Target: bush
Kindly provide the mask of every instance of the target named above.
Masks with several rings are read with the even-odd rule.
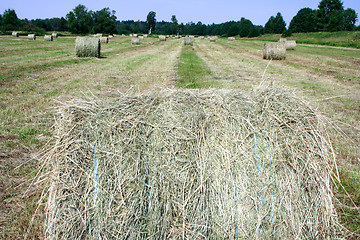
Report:
[[[284,38],[292,36],[292,30],[286,30],[282,33],[282,37],[284,37]]]

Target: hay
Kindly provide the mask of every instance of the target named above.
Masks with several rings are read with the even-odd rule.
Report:
[[[281,43],[286,43],[287,39],[285,38],[280,38],[278,42]]]
[[[235,39],[235,37],[228,37],[229,42],[230,41],[234,41]]]
[[[53,41],[53,36],[51,35],[45,35],[44,37],[44,41]]]
[[[215,37],[209,37],[209,41],[212,42],[216,42],[217,38]]]
[[[114,38],[114,35],[109,35],[108,38],[110,39]]]
[[[138,37],[138,34],[133,34],[133,37]]]
[[[52,37],[54,38],[58,38],[58,33],[52,33]]]
[[[146,38],[148,37],[148,34],[144,34],[143,37]]]
[[[159,38],[160,41],[166,41],[166,36],[160,35]]]
[[[19,33],[17,32],[12,32],[12,37],[19,37]]]
[[[263,58],[266,59],[281,60],[286,58],[286,51],[285,44],[283,43],[264,43],[263,52]]]
[[[193,46],[194,38],[192,38],[188,37],[184,39],[184,45],[189,45]]]
[[[139,45],[140,43],[140,39],[138,38],[132,38],[131,40],[131,44]]]
[[[139,39],[142,40],[145,38],[142,36],[138,36]]]
[[[296,41],[294,40],[290,40],[286,41],[285,46],[287,51],[288,50],[296,50]]]
[[[85,37],[77,37],[75,42],[75,46],[76,56],[79,57],[100,57],[100,51],[101,47],[100,44],[100,40],[99,38]]]
[[[106,45],[109,41],[109,38],[107,37],[100,37],[100,42],[102,43],[106,43]]]
[[[99,33],[95,35],[95,37],[100,38],[104,35],[101,33]]]
[[[28,40],[36,40],[36,35],[34,34],[28,34]]]
[[[291,94],[278,89],[269,89],[248,94],[239,91],[215,90],[201,91],[197,90],[160,92],[152,95],[126,96],[116,100],[75,100],[58,109],[59,115],[56,124],[56,146],[43,159],[51,171],[50,186],[47,207],[46,239],[335,239],[338,233],[337,218],[332,201],[331,178],[333,163],[332,154],[321,119],[311,108]]]
[[[204,39],[206,37],[202,36],[197,37],[200,39]]]

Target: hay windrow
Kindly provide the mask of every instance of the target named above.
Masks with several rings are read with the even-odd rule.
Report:
[[[149,95],[127,96],[114,100],[75,100],[60,107],[56,126],[57,144],[44,160],[52,171],[47,208],[46,239],[114,239],[169,239],[333,239],[338,235],[337,219],[333,204],[330,179],[333,165],[331,152],[321,120],[313,110],[293,95],[278,89],[268,89],[247,95],[239,91],[217,90],[192,90],[160,92]]]
[[[75,42],[75,46],[76,56],[79,57],[100,57],[100,48],[101,48],[100,44],[100,40],[99,38],[85,37],[77,37]]]
[[[269,43],[264,43],[263,50],[263,59],[269,59],[278,60],[282,60],[286,58],[286,48],[284,43],[275,43],[271,42]]]

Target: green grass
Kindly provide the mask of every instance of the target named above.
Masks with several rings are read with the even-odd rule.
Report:
[[[211,70],[207,66],[205,62],[197,55],[191,46],[184,46],[181,55],[179,59],[178,68],[178,75],[177,86],[184,88],[200,88],[215,87],[216,84],[211,75]]]
[[[312,44],[323,45],[343,47],[360,48],[360,32],[356,31],[343,31],[339,32],[325,32],[303,33],[295,33],[291,35],[293,36],[286,38],[290,40],[295,40],[299,43],[308,44]],[[277,41],[281,36],[281,34],[267,34],[255,39],[269,41]]]

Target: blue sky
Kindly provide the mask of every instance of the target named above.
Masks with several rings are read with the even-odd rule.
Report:
[[[48,0],[1,0],[0,9],[1,15],[4,10],[10,8],[15,10],[19,18],[35,19],[40,18],[65,17],[67,13],[80,3],[84,5],[90,10],[99,10],[105,7],[115,10],[118,20],[145,20],[149,11],[156,11],[156,20],[161,21],[161,20],[170,21],[172,15],[176,15],[179,23],[196,22],[200,21],[206,24],[217,23],[221,23],[232,20],[237,21],[244,17],[250,20],[257,25],[264,25],[270,17],[278,12],[282,14],[286,23],[289,24],[291,20],[301,8],[308,7],[316,10],[320,0],[249,0],[245,1],[237,0],[183,0],[179,1],[171,0],[130,0],[125,1],[119,0],[79,0],[75,1],[69,0],[56,1]],[[360,0],[344,0],[344,7],[354,9],[360,17]],[[358,19],[357,25],[360,24]]]

